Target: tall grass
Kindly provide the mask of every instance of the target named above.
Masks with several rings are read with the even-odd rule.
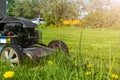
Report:
[[[67,55],[62,52],[56,51],[52,54],[48,56],[41,58],[40,62],[39,63],[35,63],[34,61],[29,60],[25,60],[25,63],[22,64],[18,66],[12,67],[7,63],[1,61],[0,66],[0,78],[1,80],[5,80],[6,79],[2,76],[5,72],[10,70],[15,72],[15,76],[11,79],[14,80],[59,80],[111,80],[116,79],[114,80],[119,80],[120,70],[119,68],[120,64],[119,62],[120,58],[119,59],[120,53],[119,55],[120,49],[119,44],[120,39],[119,34],[120,36],[120,32],[118,31],[107,29],[109,30],[89,29],[82,29],[82,31],[81,33],[81,29],[73,28],[45,28],[41,29],[43,32],[42,36],[43,38],[43,43],[48,44],[51,40],[58,39],[62,40],[67,44],[69,48],[70,56]],[[112,74],[114,74],[118,76],[119,77],[111,77]]]

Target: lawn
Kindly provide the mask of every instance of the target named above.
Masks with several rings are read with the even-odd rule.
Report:
[[[67,27],[63,28],[39,28],[37,29],[42,31],[42,42],[46,44],[47,44],[52,40],[62,40],[68,45],[69,49],[70,56],[65,55],[63,52],[59,52],[57,51],[52,54],[52,55],[45,57],[44,57],[41,59],[39,64],[35,63],[34,65],[32,60],[28,61],[27,61],[19,66],[17,66],[13,67],[9,66],[9,63],[5,63],[1,61],[0,67],[0,79],[5,80],[5,79],[3,76],[3,74],[7,71],[14,71],[15,75],[16,76],[12,77],[12,80],[46,80],[113,80],[111,79],[119,80],[120,72],[120,67],[119,69],[120,64],[119,60],[120,60],[120,35],[120,30],[104,29],[82,29],[76,28]]]

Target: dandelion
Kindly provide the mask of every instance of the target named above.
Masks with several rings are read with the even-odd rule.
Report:
[[[51,61],[47,61],[49,62],[47,63],[52,65],[54,63]]]
[[[5,78],[9,78],[14,77],[15,73],[12,71],[8,71],[4,73],[3,76]]]
[[[89,68],[93,65],[91,64],[89,64],[88,63],[87,68]]]
[[[111,74],[111,78],[117,79],[118,77],[118,75],[116,74]]]
[[[92,73],[89,71],[88,71],[84,74],[89,75]]]

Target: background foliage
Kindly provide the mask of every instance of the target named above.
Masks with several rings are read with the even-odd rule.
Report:
[[[119,4],[114,1],[116,0],[88,0],[90,1],[78,0],[73,1],[71,0],[13,0],[9,0],[8,3],[8,14],[9,16],[18,17],[23,17],[31,19],[32,18],[39,17],[43,17],[48,23],[49,24],[54,24],[61,25],[62,23],[62,21],[66,20],[81,19],[83,21],[81,26],[93,28],[100,27],[116,27],[116,25],[119,26],[120,18],[120,2]],[[84,19],[83,17],[84,15]]]
[[[10,16],[19,17],[23,17],[31,19],[31,18],[38,17],[44,17],[45,19],[48,23],[49,24],[59,24],[62,19],[68,19],[77,18],[79,13],[78,14],[79,6],[74,4],[77,2],[72,2],[68,0],[25,0],[19,1],[21,0],[16,0],[14,1],[9,1],[8,4],[8,15]]]

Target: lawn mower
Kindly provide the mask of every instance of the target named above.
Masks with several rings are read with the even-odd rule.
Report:
[[[51,40],[49,44],[47,45],[43,44],[41,38],[42,40],[42,32],[38,30],[35,30],[35,29],[37,26],[29,20],[24,18],[15,18],[5,17],[1,15],[0,16],[0,55],[2,60],[9,61],[12,65],[17,64],[18,64],[24,60],[25,56],[29,56],[28,57],[33,59],[34,60],[39,60],[41,57],[46,56],[53,53],[56,49],[61,50],[66,53],[68,53],[68,48],[67,46],[63,41],[59,40]],[[38,45],[35,45],[36,44]]]

